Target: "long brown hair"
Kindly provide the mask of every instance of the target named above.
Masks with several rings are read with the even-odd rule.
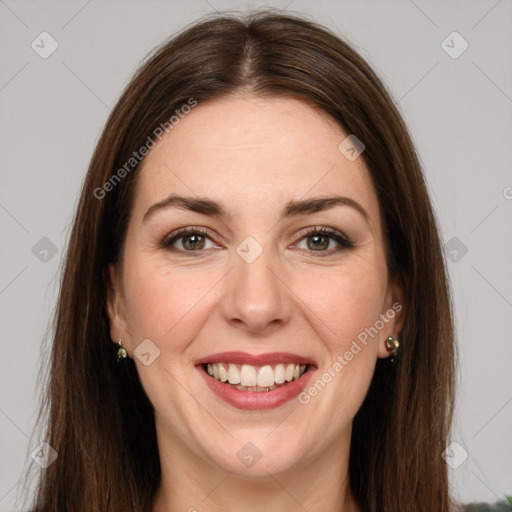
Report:
[[[54,319],[48,382],[41,417],[47,426],[46,440],[58,453],[58,459],[41,473],[33,511],[38,512],[121,512],[150,510],[159,483],[160,469],[152,407],[140,383],[132,360],[121,371],[115,363],[116,346],[111,342],[106,311],[106,265],[118,261],[129,218],[137,173],[136,165],[105,191],[104,186],[145,142],[155,138],[155,130],[192,98],[199,103],[242,91],[264,97],[288,96],[302,99],[332,117],[347,133],[356,135],[367,147],[362,156],[375,184],[383,219],[389,271],[403,283],[406,312],[400,354],[395,363],[379,358],[367,397],[354,419],[349,468],[350,486],[363,512],[447,512],[451,509],[446,464],[441,456],[450,433],[454,398],[455,350],[450,291],[437,225],[416,151],[405,124],[384,85],[360,55],[340,37],[301,16],[266,10],[243,15],[220,13],[200,20],[155,50],[131,80],[111,114],[95,149],[79,200],[60,283],[60,293]]]

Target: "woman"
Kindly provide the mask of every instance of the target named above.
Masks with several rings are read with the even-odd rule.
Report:
[[[193,25],[156,50],[136,74],[112,112],[96,148],[84,184],[71,235],[56,314],[51,367],[47,394],[48,442],[59,456],[42,473],[34,510],[49,511],[307,510],[437,512],[452,510],[443,453],[448,443],[453,406],[455,353],[450,296],[438,230],[417,156],[404,122],[379,78],[348,44],[324,28],[299,17],[266,10],[246,17],[216,15]]]

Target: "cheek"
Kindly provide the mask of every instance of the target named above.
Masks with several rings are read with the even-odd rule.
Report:
[[[386,276],[374,265],[352,265],[334,272],[330,272],[323,275],[317,274],[314,278],[297,282],[298,295],[303,298],[304,302],[328,328],[326,332],[328,336],[330,352],[337,351],[344,351],[346,346],[362,332],[375,324],[380,315],[385,296]]]
[[[316,284],[325,286],[315,286],[315,292],[309,292],[307,305],[321,321],[318,325],[327,325],[329,329],[320,327],[319,335],[327,355],[310,386],[306,388],[301,398],[303,404],[310,404],[319,420],[329,416],[332,423],[329,430],[333,436],[339,435],[340,426],[346,425],[348,421],[354,417],[364,400],[373,376],[377,359],[378,342],[379,338],[371,329],[380,317],[384,294],[382,275],[374,270],[358,271],[353,266],[349,272],[330,275],[329,278],[317,280]],[[323,428],[319,423],[318,428]]]
[[[176,353],[183,349],[182,344],[193,338],[194,334],[200,327],[200,317],[207,315],[206,310],[207,301],[202,299],[214,293],[213,289],[218,277],[203,271],[169,269],[160,265],[154,265],[149,261],[139,261],[132,265],[132,271],[127,277],[125,287],[125,293],[127,300],[127,317],[129,329],[136,345],[138,340],[149,338],[162,349],[164,344],[167,351]],[[165,342],[171,339],[172,343]]]

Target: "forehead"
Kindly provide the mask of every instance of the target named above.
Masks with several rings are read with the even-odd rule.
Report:
[[[288,97],[261,98],[238,95],[197,105],[175,125],[149,153],[142,162],[135,195],[134,213],[141,215],[155,202],[160,201],[171,193],[208,197],[225,203],[235,216],[264,204],[278,208],[291,199],[336,194],[352,197],[363,205],[374,223],[380,222],[377,201],[371,177],[361,157],[351,162],[339,149],[340,143],[349,135],[330,117],[300,100]]]

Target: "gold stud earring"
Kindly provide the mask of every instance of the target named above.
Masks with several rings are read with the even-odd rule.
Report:
[[[122,341],[123,340],[119,339],[118,344],[119,344],[119,348],[117,354],[117,362],[120,362],[122,359],[126,359],[128,357],[127,353],[125,349],[122,345]]]
[[[394,357],[392,356],[395,356],[400,346],[400,344],[399,340],[391,336],[387,338],[386,343],[386,347],[388,351],[391,355],[391,359],[390,359],[393,364],[394,361]]]

